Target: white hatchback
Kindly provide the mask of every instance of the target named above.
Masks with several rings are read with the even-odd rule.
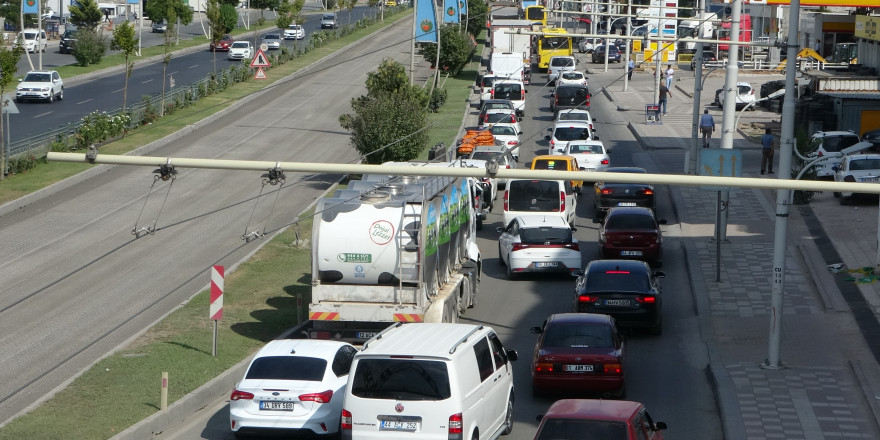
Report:
[[[518,123],[496,123],[491,126],[490,130],[494,137],[496,145],[502,145],[507,147],[511,152],[517,162],[519,158],[519,147],[521,131]]]
[[[236,438],[258,433],[276,434],[335,435],[339,432],[341,411],[350,369],[357,349],[348,343],[337,341],[302,339],[272,340],[256,354],[241,381],[234,388],[229,402],[230,427]]]
[[[242,40],[233,42],[227,54],[227,60],[243,60],[252,58],[254,55],[253,49],[251,43],[248,41],[240,41]]]
[[[833,166],[834,176],[834,181],[839,182],[851,182],[874,183],[880,182],[880,154],[853,154],[844,156],[838,165]],[[854,198],[861,194],[834,192],[834,196],[839,198],[841,206],[847,204]]]
[[[563,151],[563,155],[575,157],[581,171],[586,171],[605,172],[610,165],[610,149],[606,149],[601,140],[579,140],[577,141],[570,141]]]
[[[533,272],[554,272],[574,275],[580,271],[582,261],[578,241],[573,235],[574,229],[559,215],[524,215],[513,219],[506,227],[498,227],[497,231],[501,233],[499,240],[499,262],[506,266],[508,279],[518,274]]]
[[[560,74],[556,81],[556,86],[567,84],[574,84],[588,86],[588,79],[583,72],[577,71],[567,71]]]
[[[561,122],[554,125],[550,130],[552,134],[545,137],[546,140],[549,141],[548,154],[561,154],[570,141],[579,140],[590,140],[594,138],[592,129],[589,124],[581,122]]]
[[[747,106],[750,106],[751,110],[755,110],[755,103],[757,100],[754,90],[750,84],[746,82],[737,82],[736,91],[735,108],[741,109]],[[719,103],[721,107],[723,107],[726,93],[722,91],[719,95]]]

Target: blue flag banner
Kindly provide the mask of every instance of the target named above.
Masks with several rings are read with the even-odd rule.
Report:
[[[459,0],[444,0],[443,15],[443,23],[460,23]]]
[[[416,19],[415,42],[424,42],[437,43],[438,39],[436,11],[432,0],[416,0]]]
[[[460,15],[466,15],[467,17],[468,11],[468,5],[467,0],[458,0]]]
[[[38,5],[38,0],[22,0],[22,13],[27,14],[39,14]]]

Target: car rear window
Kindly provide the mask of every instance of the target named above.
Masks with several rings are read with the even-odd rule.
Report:
[[[488,161],[492,159],[501,155],[501,152],[478,151],[474,151],[471,155],[470,159],[483,160]]]
[[[499,125],[494,125],[491,130],[493,135],[497,135],[508,136],[517,135],[516,131],[513,126]]]
[[[566,72],[561,75],[563,79],[570,80],[574,80],[581,79],[582,77],[580,73],[578,72]]]
[[[560,184],[556,181],[526,180],[515,180],[509,184],[510,188],[509,193],[509,211],[533,211],[548,212],[559,211],[560,205]]]
[[[413,359],[361,359],[358,363],[350,384],[352,395],[363,398],[398,400],[407,401],[430,400],[444,400],[451,396],[450,386],[447,368],[445,362]]]
[[[296,380],[302,381],[322,381],[327,364],[326,360],[317,358],[288,356],[268,356],[255,359],[253,363],[248,370],[246,375],[246,379]]]
[[[651,216],[645,215],[611,215],[606,221],[605,225],[607,230],[618,230],[622,229],[629,230],[651,230],[656,229],[656,222]]]
[[[498,78],[494,77],[483,77],[482,82],[482,87],[491,87]]]
[[[602,146],[598,145],[576,144],[569,144],[569,153],[596,154],[602,154]]]
[[[561,87],[556,90],[557,96],[561,99],[572,99],[570,98],[585,100],[589,94],[589,91],[587,87]]]
[[[487,113],[485,123],[514,122],[514,116],[510,113]]]
[[[562,112],[557,120],[562,121],[581,121],[585,122],[589,121],[588,113],[578,112]]]
[[[537,159],[533,161],[532,169],[539,170],[554,170],[569,171],[569,162],[565,160],[545,159]]]
[[[539,227],[535,228],[524,228],[520,230],[520,239],[522,243],[531,244],[563,244],[572,242],[572,234],[571,230],[567,228],[547,227]]]
[[[613,270],[611,271],[593,271],[588,273],[585,288],[589,291],[635,291],[642,292],[649,290],[649,282],[646,274],[641,272],[632,272],[624,270]]]
[[[558,127],[554,132],[554,138],[559,141],[586,140],[590,139],[590,133],[588,128],[582,127]]]
[[[859,142],[859,137],[854,135],[852,136],[829,136],[822,138],[822,146],[826,152],[838,152]]]
[[[542,346],[552,348],[609,348],[613,347],[613,340],[610,328],[606,325],[551,325],[545,330]]]
[[[522,87],[518,84],[497,84],[494,86],[495,92],[495,97],[502,99],[506,99],[521,100],[521,93]]]
[[[551,61],[551,66],[556,67],[563,67],[574,66],[574,60],[570,58],[552,58]]]
[[[540,432],[535,440],[583,439],[623,440],[627,440],[627,427],[625,423],[609,421],[587,420],[553,419],[549,420],[545,420]]]
[[[858,160],[852,160],[850,163],[850,170],[880,170],[880,159],[862,159]]]

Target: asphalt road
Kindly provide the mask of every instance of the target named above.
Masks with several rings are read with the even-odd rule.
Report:
[[[290,174],[282,188],[267,187],[261,200],[261,173],[207,170],[181,170],[174,183],[160,182],[153,186],[152,168],[104,167],[97,176],[0,217],[0,252],[5,256],[0,266],[0,352],[0,369],[5,375],[0,387],[0,420],[5,421],[34,404],[98,359],[135,336],[208,284],[210,265],[221,264],[230,267],[255,250],[260,241],[244,242],[243,233],[260,229],[271,233],[293,222],[299,213],[324,191],[339,176]],[[150,155],[226,159],[333,162],[357,160],[347,133],[338,126],[337,116],[350,111],[350,98],[365,92],[366,73],[375,69],[384,57],[409,57],[408,21],[404,20],[386,31],[387,37],[366,39],[307,69],[295,79],[276,84],[268,92],[231,112],[217,116],[206,126],[155,151]],[[132,229],[155,225],[155,234],[135,238]],[[76,92],[69,92],[70,102],[76,102]]]
[[[640,334],[628,335],[627,398],[645,403],[654,419],[668,423],[669,429],[663,434],[669,438],[723,439],[720,416],[705,371],[708,360],[704,343],[700,334],[682,248],[677,238],[677,220],[666,188],[658,187],[658,216],[667,219],[670,225],[664,227],[664,270],[666,277],[662,282],[664,297],[664,334],[658,337]],[[555,398],[532,398],[529,367],[536,337],[528,329],[540,325],[549,314],[572,311],[574,282],[567,278],[535,276],[508,281],[503,267],[498,264],[496,227],[502,225],[499,194],[495,212],[491,213],[478,237],[485,265],[477,308],[467,310],[464,321],[491,325],[506,345],[519,351],[520,360],[514,363],[516,399],[514,432],[506,438],[513,440],[531,440],[537,429],[536,415],[543,414]],[[644,152],[626,127],[626,122],[609,102],[596,96],[592,110],[600,137],[612,150],[612,166],[644,166],[651,172],[658,170],[649,153]],[[526,117],[522,122],[523,138],[520,166],[526,166],[536,154],[545,154],[548,145],[542,138],[552,124],[549,108],[549,90],[537,84],[545,76],[536,73],[532,78],[536,84],[528,87]],[[163,433],[156,439],[167,440],[202,439],[225,440],[234,438],[228,428],[228,402],[220,398],[186,421]],[[591,223],[595,213],[589,188],[580,199],[577,211],[576,233],[585,263],[600,256],[596,242],[598,225]]]
[[[32,102],[15,104],[20,113],[10,115],[10,134],[12,142],[45,133],[49,129],[62,127],[80,120],[85,115],[94,111],[115,111],[123,106],[124,73],[120,70],[114,74],[107,74],[84,81],[71,81],[65,77],[65,99],[54,103]],[[174,79],[176,87],[182,87],[204,78],[214,70],[216,57],[216,69],[220,70],[240,61],[227,61],[225,52],[210,52],[206,43],[202,50],[189,50],[174,54],[166,70],[166,91],[170,91],[170,78]],[[155,96],[162,92],[163,68],[161,61],[144,64],[136,59],[132,75],[128,81],[127,105],[138,102],[144,95]],[[53,40],[43,58],[42,68],[47,69],[75,63],[74,55],[58,53],[58,42]],[[303,26],[307,32],[304,40],[285,40],[284,44],[290,46],[307,44],[312,33],[320,29],[320,14],[309,14]],[[142,45],[146,47],[164,44],[164,35],[150,32],[149,21],[145,20]],[[203,35],[202,26],[208,24],[195,21],[181,31],[181,39],[190,39],[198,35]],[[373,12],[369,7],[359,5],[351,11],[351,23]],[[19,64],[18,74],[24,75],[31,67],[24,55]],[[348,24],[349,10],[338,13],[340,26]],[[29,54],[36,69],[38,54]],[[266,12],[266,20],[272,20],[273,12]],[[252,39],[259,46],[259,37]],[[259,36],[270,31],[263,31]]]

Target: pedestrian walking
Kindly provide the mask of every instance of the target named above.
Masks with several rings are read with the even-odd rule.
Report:
[[[762,148],[761,175],[765,174],[765,169],[768,169],[769,174],[773,174],[774,139],[770,128],[765,128],[765,134],[761,137]]]
[[[627,76],[628,80],[631,81],[632,79],[633,74],[635,66],[634,60],[631,58],[628,62],[627,69],[628,67]]]
[[[668,87],[663,84],[660,84],[659,89],[659,103],[662,108],[662,114],[666,116],[667,110],[667,106],[668,96],[672,94],[669,91]]]
[[[703,144],[703,148],[709,148],[709,141],[715,129],[715,123],[714,119],[710,113],[709,115],[709,110],[705,109],[703,114],[700,119],[700,129],[702,133]]]
[[[104,11],[105,15],[105,22],[110,22],[110,11],[109,9],[105,9]]]
[[[671,64],[667,66],[667,68],[665,72],[666,78],[666,86],[668,89],[671,88],[674,76],[674,71],[671,65]]]

